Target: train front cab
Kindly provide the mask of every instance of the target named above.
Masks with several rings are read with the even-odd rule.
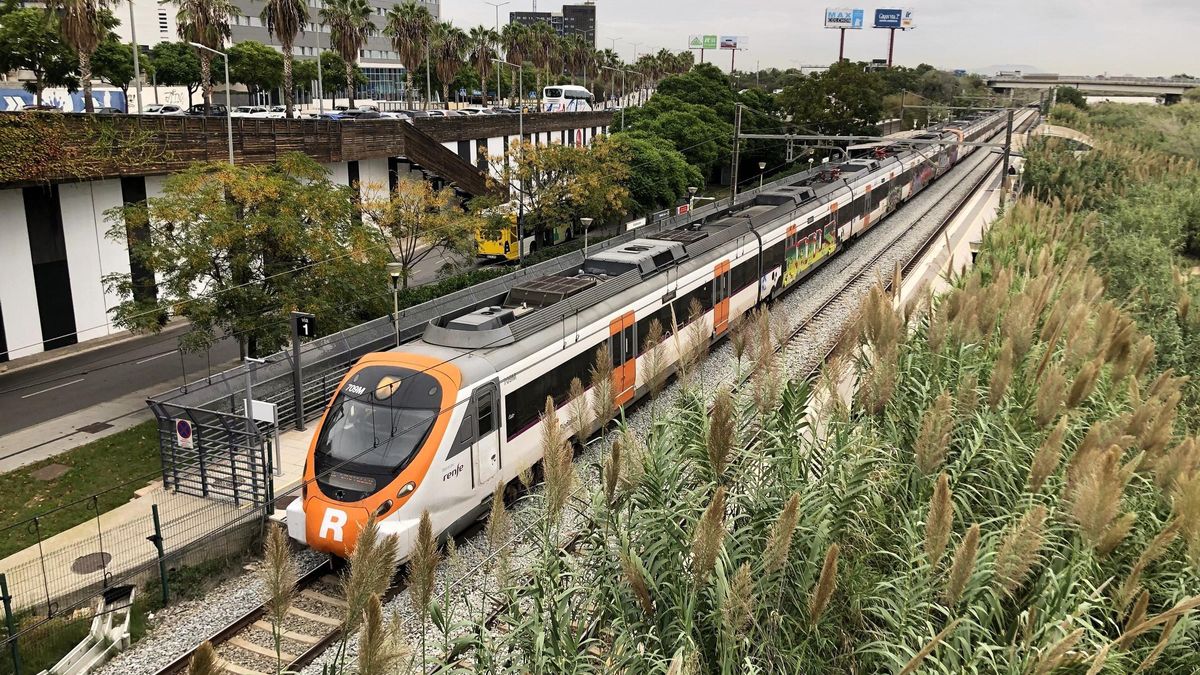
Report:
[[[422,512],[437,488],[431,468],[445,446],[459,437],[459,429],[450,430],[463,377],[458,367],[427,355],[392,353],[369,354],[352,367],[343,380],[319,424],[311,442],[304,473],[303,496],[287,506],[288,535],[312,548],[344,557],[351,553],[354,541],[372,513],[379,519],[382,534],[398,537],[402,552],[410,549]],[[496,460],[499,452],[497,433],[496,438]],[[493,396],[492,419],[496,418]]]

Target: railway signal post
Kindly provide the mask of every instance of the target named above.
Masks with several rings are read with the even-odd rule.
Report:
[[[295,429],[301,431],[305,431],[304,414],[304,406],[302,386],[302,369],[300,345],[300,338],[313,338],[316,334],[316,324],[314,315],[301,312],[291,312],[292,336],[293,397],[296,414]]]

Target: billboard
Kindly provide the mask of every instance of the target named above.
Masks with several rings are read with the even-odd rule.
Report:
[[[913,18],[913,10],[906,8],[892,8],[888,9],[875,9],[873,28],[899,29],[908,29],[914,27]]]
[[[748,40],[746,36],[727,35],[721,35],[719,42],[719,48],[723,50],[736,50],[746,48]]]
[[[865,10],[856,8],[827,8],[825,11],[825,28],[848,29],[862,29],[864,24]]]
[[[689,35],[688,44],[689,49],[704,49],[706,50],[718,48],[718,35]]]

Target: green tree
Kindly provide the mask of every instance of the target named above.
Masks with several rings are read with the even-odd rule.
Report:
[[[468,39],[470,54],[470,60],[479,76],[481,83],[482,104],[487,106],[487,86],[490,72],[494,66],[492,59],[497,57],[496,45],[499,40],[499,36],[495,31],[484,26],[478,26],[471,29]]]
[[[494,160],[501,168],[501,179],[504,185],[511,186],[513,197],[524,201],[524,231],[531,233],[543,233],[565,222],[577,223],[580,217],[590,217],[602,222],[624,214],[630,194],[625,185],[630,169],[627,159],[618,145],[610,139],[601,138],[584,148],[567,145],[534,145],[524,142],[510,143],[506,157]]]
[[[718,165],[728,161],[733,133],[733,125],[711,107],[685,102],[673,96],[656,92],[645,106],[626,112],[628,129],[645,132],[669,140],[705,177],[710,176]],[[667,78],[664,83],[674,78]]]
[[[186,42],[195,42],[214,50],[220,50],[231,35],[230,21],[240,15],[240,11],[231,0],[175,0],[178,7],[176,19],[178,36]],[[200,80],[206,110],[212,103],[212,61],[213,55],[209,50],[200,49],[198,54],[200,65]]]
[[[432,37],[432,47],[431,56],[442,91],[443,105],[449,108],[449,93],[451,84],[459,70],[463,66],[464,58],[468,43],[468,37],[466,33],[448,22],[442,22],[436,25]]]
[[[296,310],[312,311],[330,332],[386,311],[377,287],[387,255],[377,230],[360,224],[352,188],[333,184],[324,168],[303,154],[293,153],[270,165],[197,165],[167,178],[160,196],[109,211],[111,238],[125,241],[127,222],[147,229],[147,237],[131,245],[130,257],[157,273],[160,302],[132,300],[133,281],[128,273],[106,276],[107,287],[127,299],[111,311],[117,324],[130,330],[158,332],[158,315],[165,306],[191,323],[182,341],[185,348],[205,348],[223,334],[237,337],[243,354],[259,354],[279,348],[288,338],[288,312]]]
[[[544,21],[540,21],[533,24],[529,29],[527,46],[527,55],[536,68],[535,75],[535,82],[537,97],[541,101],[543,85],[542,73],[548,69],[555,58],[558,45],[558,37],[549,23]]]
[[[194,93],[201,87],[201,63],[195,49],[183,42],[164,42],[152,47],[150,55],[157,82],[169,86],[182,86],[188,89],[190,106]]]
[[[392,43],[406,69],[406,94],[411,102],[414,92],[414,74],[420,67],[424,61],[434,23],[434,19],[425,6],[416,4],[410,0],[401,5],[394,5],[387,13],[384,32],[391,37]]]
[[[94,112],[94,103],[92,99],[92,86],[93,70],[91,60],[93,54],[115,23],[107,7],[107,0],[46,0],[46,9],[57,17],[56,25],[65,44],[74,51],[78,62],[78,73],[83,92],[85,112],[90,113]]]
[[[530,49],[530,37],[528,27],[523,24],[511,23],[503,27],[501,34],[501,44],[505,54],[505,60],[517,66],[523,66]],[[518,100],[523,96],[523,83],[518,83],[519,68],[512,67],[511,72],[511,78],[510,91],[515,92],[518,99],[513,101],[514,106],[518,104]]]
[[[260,17],[270,33],[279,40],[282,50],[283,63],[282,82],[286,118],[292,118],[295,94],[295,87],[293,78],[294,58],[293,47],[298,34],[302,34],[309,18],[308,6],[304,0],[267,0]]]
[[[231,81],[247,85],[250,89],[252,94],[278,87],[283,83],[284,59],[281,53],[259,41],[247,40],[235,44],[228,49]]]
[[[1087,110],[1088,106],[1085,96],[1076,88],[1064,86],[1056,88],[1056,102],[1062,104],[1069,104],[1081,109]]]
[[[882,101],[883,88],[881,79],[877,74],[864,72],[864,64],[848,62],[833,64],[826,72],[811,76],[784,91],[779,98],[780,108],[798,124],[823,133],[837,134],[874,133],[878,130],[876,125],[883,110]]]
[[[125,96],[126,104],[126,112],[128,112],[128,89],[135,76],[134,70],[133,49],[131,45],[119,41],[115,35],[110,34],[97,48],[93,54],[91,61],[93,73],[98,79],[111,85],[120,88]],[[150,70],[150,64],[142,61],[141,68]]]
[[[43,92],[47,87],[65,86],[73,90],[79,84],[74,75],[77,67],[76,56],[63,40],[57,28],[57,19],[52,16],[48,20],[44,12],[33,9],[16,9],[0,15],[0,44],[4,45],[0,52],[0,71],[28,70],[34,75],[34,81],[23,84],[26,90],[35,95],[35,102],[40,105],[43,101]]]
[[[464,212],[452,188],[434,190],[429,181],[405,178],[397,182],[396,189],[387,195],[373,189],[363,205],[363,212],[370,216],[366,220],[379,229],[382,237],[387,241],[393,260],[401,264],[401,287],[407,291],[413,267],[435,252],[445,252],[468,258],[474,253],[475,233],[481,221],[478,217]]]
[[[364,0],[329,0],[320,11],[321,21],[330,27],[331,40],[335,51],[340,55],[345,63],[346,88],[349,108],[353,108],[356,88],[356,80],[353,68],[368,35],[376,29],[371,19],[374,13],[372,7]]]
[[[642,131],[614,133],[611,138],[622,156],[628,158],[629,169],[624,185],[629,194],[633,210],[639,213],[645,213],[675,204],[685,194],[688,186],[704,186],[704,176],[667,139]]]

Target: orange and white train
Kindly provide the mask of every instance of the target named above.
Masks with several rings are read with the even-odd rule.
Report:
[[[403,557],[409,554],[422,512],[429,511],[436,533],[456,533],[486,513],[495,485],[512,481],[541,460],[542,414],[548,396],[554,400],[561,422],[567,423],[570,382],[577,376],[586,385],[599,347],[607,343],[617,404],[627,405],[648,392],[644,362],[649,324],[657,319],[667,337],[659,348],[669,369],[679,356],[671,331],[686,329],[693,299],[704,309],[698,320],[713,343],[725,336],[736,318],[794,286],[975,149],[952,142],[988,140],[1003,126],[1000,114],[987,114],[930,131],[917,138],[943,142],[931,145],[894,143],[885,156],[824,165],[797,176],[793,183],[757,195],[752,201],[700,222],[611,246],[587,257],[578,270],[521,281],[504,294],[484,299],[472,307],[430,320],[422,337],[399,348],[365,356],[350,369],[329,404],[309,449],[304,494],[286,509],[289,536],[309,546],[341,556],[348,555],[359,529],[373,513],[386,534],[398,537]]]

